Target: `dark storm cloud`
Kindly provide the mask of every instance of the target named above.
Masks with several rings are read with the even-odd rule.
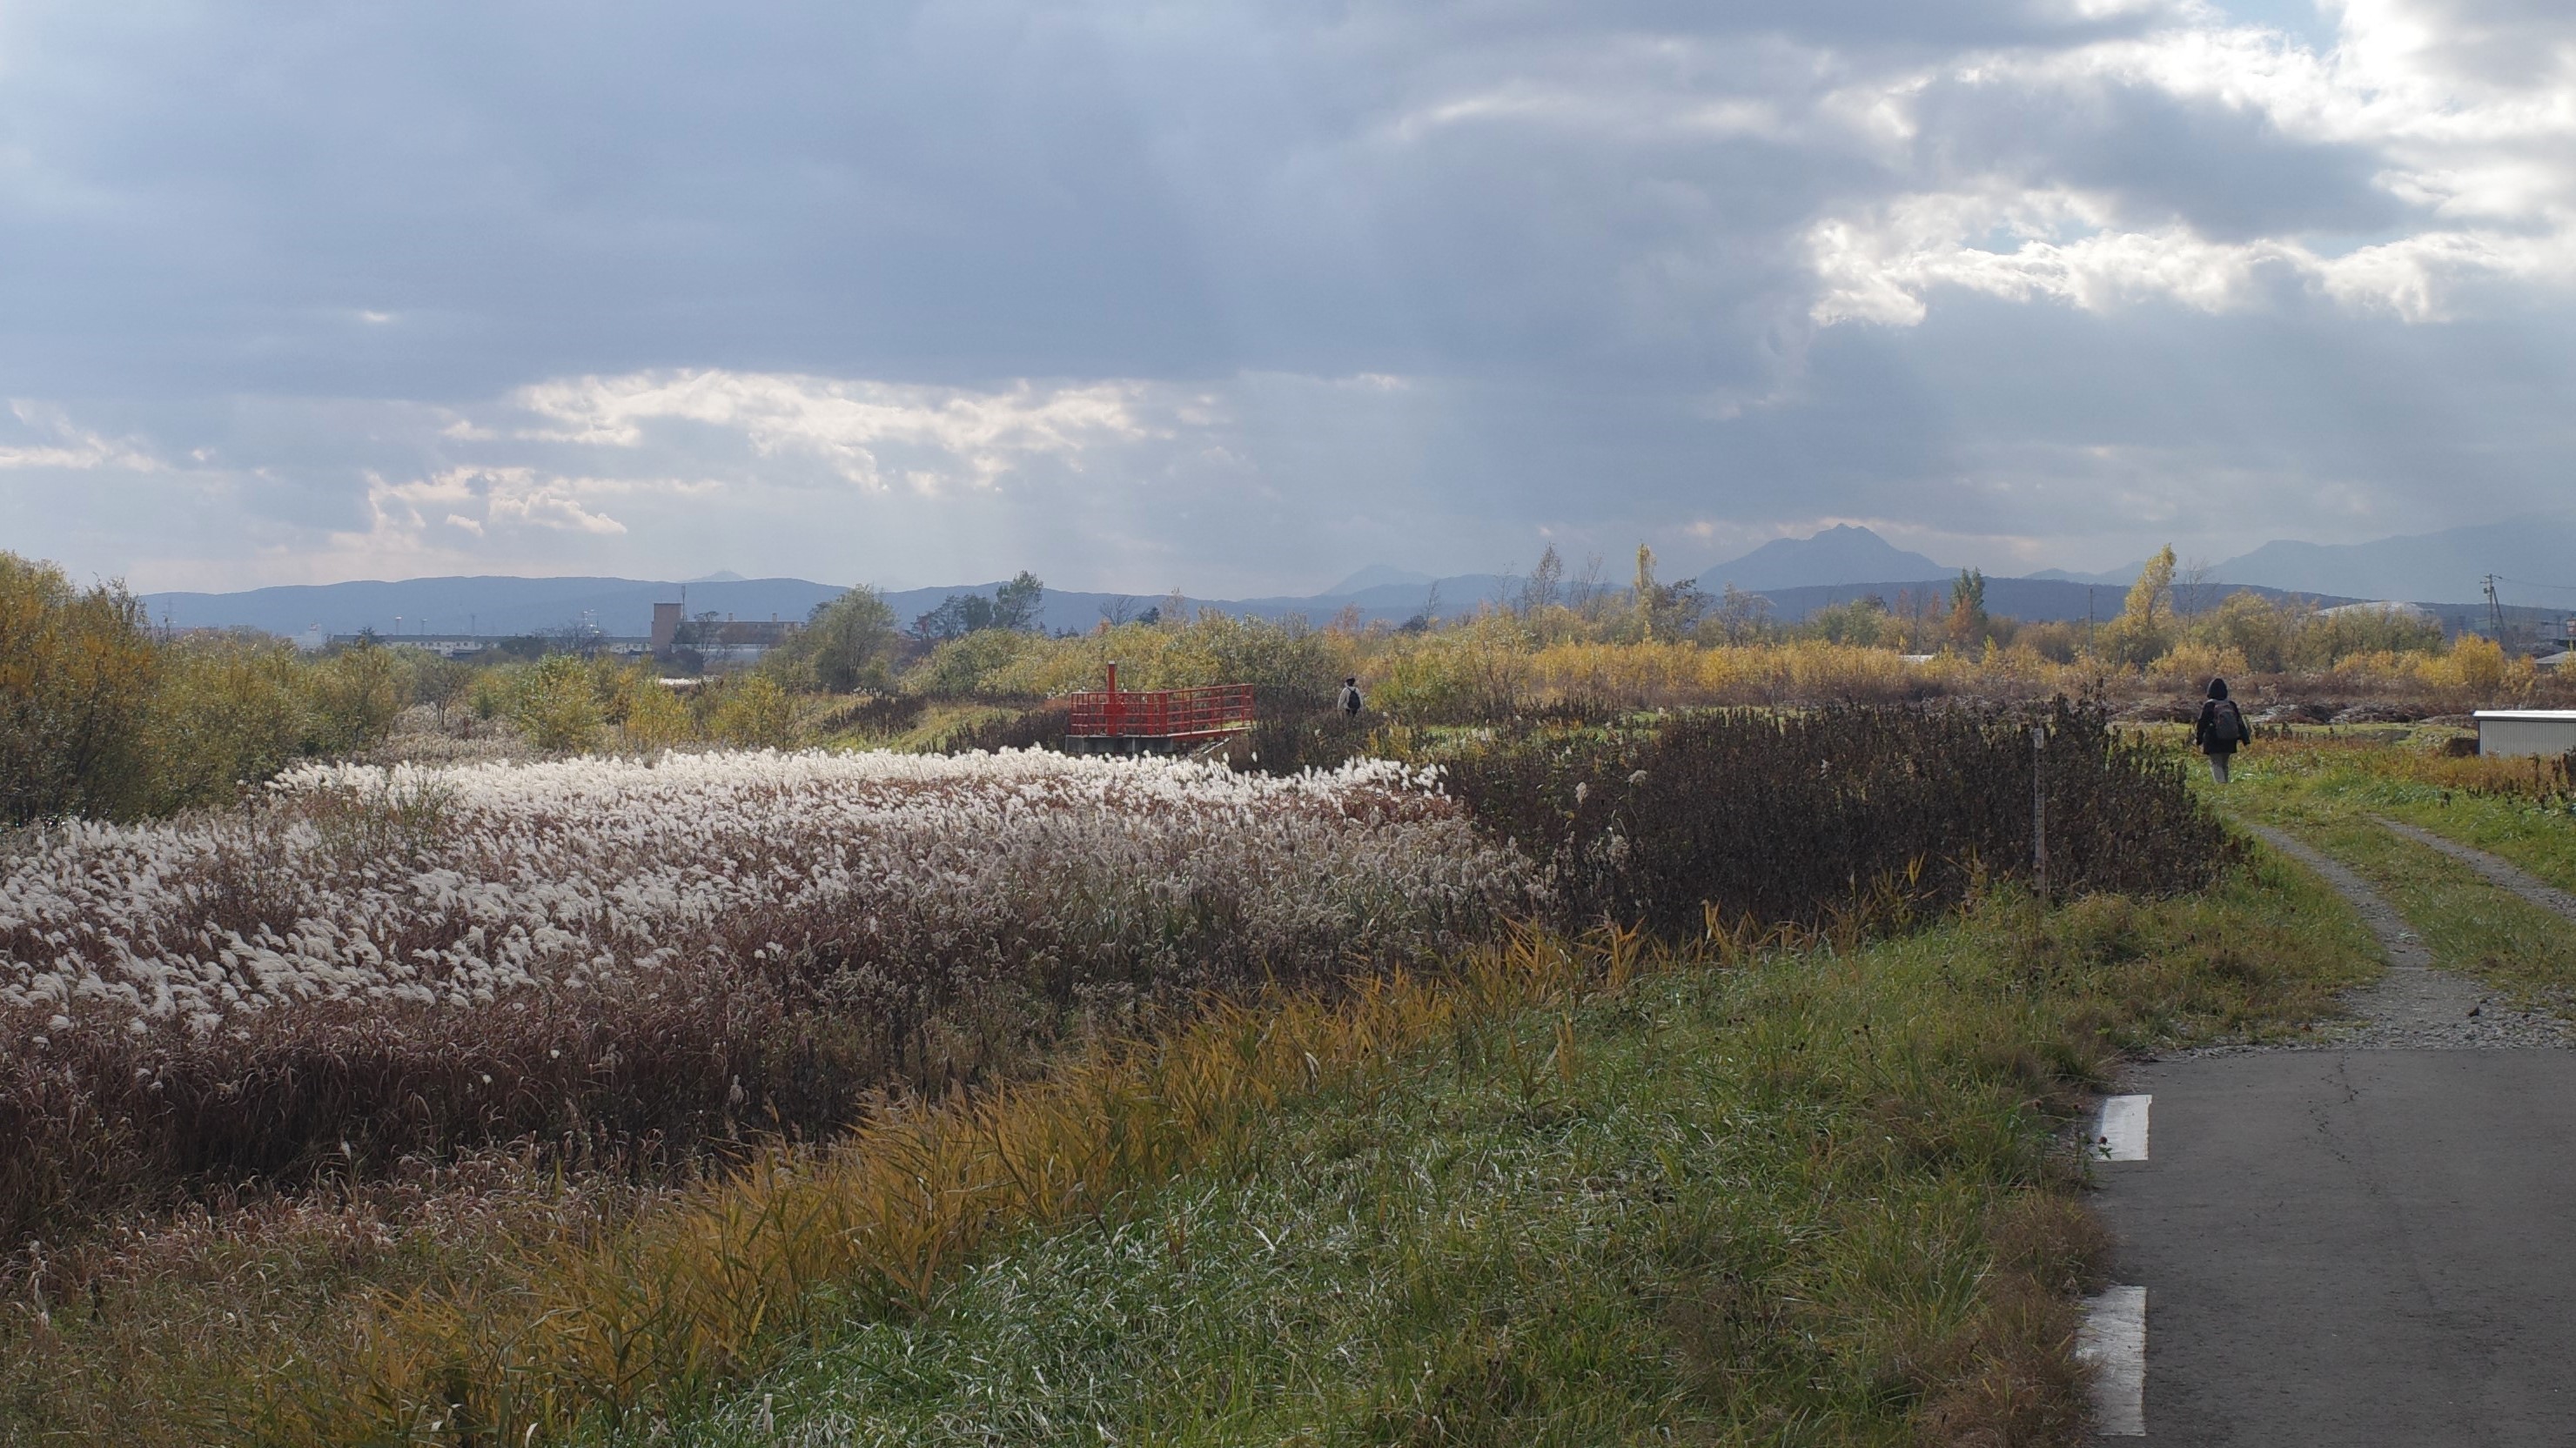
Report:
[[[904,5],[17,6],[0,23],[0,390],[31,407],[0,428],[0,509],[23,546],[191,583],[476,566],[986,575],[1031,562],[1071,580],[1216,592],[1323,582],[1356,553],[1439,567],[1500,566],[1552,540],[1723,553],[1776,529],[1852,517],[1977,552],[2058,548],[2058,562],[2117,562],[2158,529],[2289,531],[2320,516],[2412,523],[2437,472],[2459,498],[2526,508],[2565,434],[2539,377],[2565,375],[2570,208],[2562,16],[2510,0],[2350,0],[2334,55],[2195,0],[1981,3],[1044,5],[982,2]]]
[[[240,12],[173,5],[119,20],[92,7],[32,7],[5,21],[13,63],[0,111],[21,161],[7,204],[19,260],[3,282],[12,389],[164,377],[172,389],[366,387],[479,396],[531,375],[686,364],[900,375],[1160,375],[1279,365],[1350,371],[1412,346],[1434,358],[1615,339],[1627,269],[1714,232],[1758,262],[1822,191],[1862,182],[1804,140],[1712,135],[1659,112],[1709,97],[1752,96],[1794,111],[1865,67],[2103,28],[2037,18],[2027,6],[1741,5],[1713,21],[1694,6],[1160,7],[972,4],[866,7],[470,4],[432,7],[281,7],[246,25]],[[1518,88],[1528,113],[1434,123],[1422,112]]]

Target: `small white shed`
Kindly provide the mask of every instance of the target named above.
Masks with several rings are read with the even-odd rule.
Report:
[[[2475,713],[2480,756],[2495,757],[2559,756],[2576,751],[2576,710],[2482,710]]]

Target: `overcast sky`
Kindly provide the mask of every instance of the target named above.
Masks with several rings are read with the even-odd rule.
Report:
[[[1651,542],[1676,573],[1838,521],[1988,572],[2120,565],[2164,542],[2216,559],[2277,536],[2343,542],[2568,508],[2576,415],[2576,5],[2552,0],[1746,0],[757,3],[0,3],[0,546],[153,590],[453,573],[778,574],[912,586],[1036,571],[1060,586],[1224,596],[1315,590],[1374,560],[1438,572],[1524,567],[1551,540],[1574,559]]]

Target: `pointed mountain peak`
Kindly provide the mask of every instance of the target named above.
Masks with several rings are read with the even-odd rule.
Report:
[[[1775,539],[1740,557],[1707,570],[1699,577],[1702,587],[1713,592],[1729,585],[1749,591],[1807,586],[1924,581],[1944,577],[1953,572],[1924,555],[1896,548],[1867,527],[1846,524],[1830,527],[1808,537]]]

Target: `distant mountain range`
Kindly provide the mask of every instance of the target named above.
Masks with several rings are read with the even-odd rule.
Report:
[[[2486,575],[2497,575],[2499,596],[2508,603],[2549,611],[2576,611],[2576,521],[2541,516],[2335,546],[2278,539],[2209,567],[2212,581],[2254,584],[2300,593],[2462,604],[2481,603]],[[2031,577],[2100,585],[2128,584],[2144,564],[2092,574],[2051,569]]]
[[[683,602],[688,612],[743,620],[802,619],[845,587],[791,578],[744,579],[724,575],[683,583],[612,578],[451,577],[268,588],[228,594],[156,593],[142,598],[153,618],[180,627],[249,627],[289,636],[308,632],[508,636],[586,624],[620,637],[645,635],[656,602]],[[2209,569],[2205,603],[2243,586],[2268,595],[2299,593],[2327,602],[2394,598],[2430,604],[2455,624],[2476,616],[2482,576],[2494,572],[2513,614],[2533,618],[2576,610],[2576,522],[2529,519],[2353,545],[2274,542]],[[1844,524],[1805,538],[1774,540],[1697,576],[1712,595],[1730,585],[1768,598],[1774,616],[1789,621],[1860,595],[1942,597],[1958,570],[1894,546],[1868,529]],[[1523,580],[1505,574],[1429,575],[1375,563],[1318,595],[1234,600],[1185,598],[1184,605],[1266,617],[1306,616],[1318,624],[1349,612],[1361,622],[1400,622],[1429,612],[1456,618],[1517,597]],[[2026,620],[2107,617],[2117,611],[2137,568],[2087,575],[2056,570],[1988,580],[1988,607]],[[1087,631],[1105,618],[1131,618],[1163,602],[1160,596],[1048,590],[1038,623],[1052,631]],[[887,600],[906,623],[958,592],[992,593],[998,582],[893,591]]]

